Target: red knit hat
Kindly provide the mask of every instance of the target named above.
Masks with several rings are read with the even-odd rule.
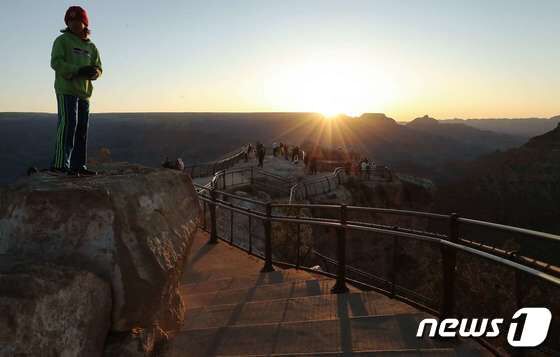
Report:
[[[66,25],[67,23],[68,25],[68,21],[76,19],[79,19],[88,28],[89,22],[88,16],[86,10],[79,6],[72,6],[67,9],[64,19]]]

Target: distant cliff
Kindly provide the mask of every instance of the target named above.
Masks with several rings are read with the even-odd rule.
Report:
[[[546,134],[533,138],[526,144],[518,148],[485,156],[471,163],[457,167],[460,178],[442,187],[438,193],[438,207],[448,210],[455,209],[462,213],[477,218],[552,232],[560,233],[560,184],[560,126]]]
[[[487,130],[483,130],[461,123],[451,124],[447,122],[437,120],[426,115],[426,116],[415,119],[406,125],[417,130],[427,132],[432,134],[451,138],[467,145],[471,145],[483,148],[487,148],[490,151],[497,149],[505,149],[517,146],[522,144],[526,141],[524,137],[520,136],[515,136],[503,134]]]
[[[435,209],[444,212],[454,211],[464,216],[510,225],[543,231],[556,234],[560,233],[560,154],[560,127],[532,139],[526,144],[518,148],[485,156],[471,163],[455,166],[454,170],[458,178],[442,186],[437,190]],[[515,241],[513,246],[530,254],[560,264],[560,257],[557,252],[559,247],[539,241],[527,240],[520,236],[509,235],[502,240],[511,239]],[[492,240],[497,237],[487,237]]]
[[[441,120],[442,123],[464,124],[477,129],[493,131],[499,133],[524,137],[531,137],[542,134],[551,130],[560,122],[560,115],[549,118],[537,118],[501,119],[496,118],[482,119],[455,119]]]

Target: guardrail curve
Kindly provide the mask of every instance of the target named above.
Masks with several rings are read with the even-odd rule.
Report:
[[[514,234],[556,245],[560,244],[559,235],[465,218],[450,214],[368,207],[325,204],[303,204],[266,202],[218,190],[217,185],[207,186],[196,185],[203,208],[202,228],[209,232],[211,241],[224,240],[264,260],[263,272],[273,270],[275,265],[313,271],[336,279],[335,293],[347,291],[346,286],[347,281],[364,289],[371,289],[399,299],[442,318],[463,314],[468,306],[458,304],[457,299],[466,297],[457,295],[458,276],[464,273],[457,267],[473,257],[498,270],[505,269],[515,275],[513,291],[490,291],[486,294],[511,294],[518,305],[522,302],[528,280],[533,288],[560,295],[560,270],[556,265],[525,255],[518,251],[501,249],[469,238],[465,234],[469,229],[478,228],[489,229],[493,235]],[[385,277],[374,271],[367,271],[347,261],[347,235],[354,232],[364,232],[373,239],[389,239],[394,255],[400,245],[409,242],[415,242],[434,248],[436,270],[432,278],[440,290],[434,292],[434,296],[426,296],[426,291],[417,291],[399,281],[402,277],[402,262],[395,257],[389,258],[390,269]],[[414,218],[441,224],[445,227],[445,231],[425,231],[413,226],[394,226],[369,222],[352,217],[360,217],[365,213]],[[335,230],[335,241],[331,246],[334,256],[328,257],[321,246],[304,249],[302,226],[323,237],[328,230]],[[288,259],[279,255],[280,242],[272,237],[284,229],[295,254]],[[310,254],[334,269],[325,268],[318,270],[304,264],[303,252],[307,258]],[[242,230],[244,237],[238,237],[235,243],[234,235],[241,234],[234,222],[237,217],[239,227],[248,227],[248,231]],[[305,211],[324,212],[326,216],[311,216]],[[543,346],[544,349],[560,350],[559,346]],[[493,341],[481,341],[492,348]],[[298,229],[292,231],[287,228],[294,226]]]

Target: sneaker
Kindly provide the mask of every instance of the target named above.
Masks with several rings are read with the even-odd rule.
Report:
[[[79,177],[80,175],[80,174],[79,170],[72,169],[68,169],[67,168],[66,173],[68,176]]]
[[[36,166],[35,168],[34,166],[29,168],[28,167],[27,174],[29,176],[31,176],[37,173],[39,173],[39,171]]]

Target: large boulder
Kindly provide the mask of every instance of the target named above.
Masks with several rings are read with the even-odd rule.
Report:
[[[111,301],[111,290],[109,284],[91,273],[63,267],[36,265],[24,265],[0,273],[0,356],[99,356],[103,353],[105,341],[110,327]]]
[[[174,170],[149,168],[136,165],[118,163],[100,167],[103,173],[94,177],[64,177],[41,173],[22,180],[0,191],[0,254],[69,266],[92,272],[111,284],[112,292],[112,311],[111,328],[115,333],[156,326],[164,331],[176,330],[182,321],[184,309],[178,289],[179,281],[197,225],[200,210],[197,196],[189,176]]]

